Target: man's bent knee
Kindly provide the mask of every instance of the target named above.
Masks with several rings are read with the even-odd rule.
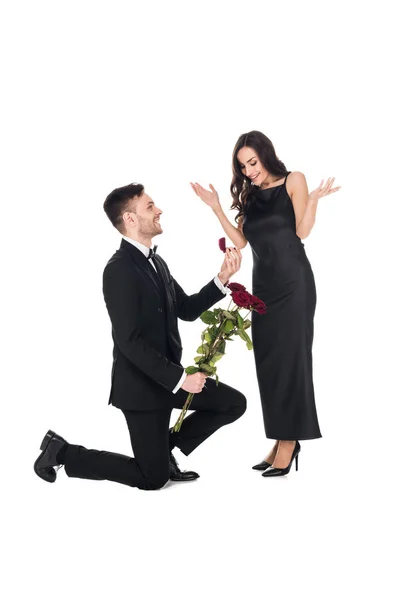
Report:
[[[162,488],[169,480],[169,468],[168,472],[149,474],[145,477],[143,482],[138,486],[140,489],[147,490],[157,490]]]
[[[246,398],[242,393],[238,392],[237,396],[236,396],[234,405],[233,406],[233,411],[232,411],[237,417],[238,418],[244,414],[246,410],[247,406],[247,402]]]

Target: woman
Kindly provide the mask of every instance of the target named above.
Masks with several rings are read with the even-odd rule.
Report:
[[[233,151],[232,208],[239,211],[235,218],[237,227],[231,224],[221,208],[217,192],[210,183],[210,192],[197,183],[191,185],[196,194],[213,209],[226,234],[239,249],[250,243],[253,255],[253,292],[267,304],[267,313],[263,315],[252,312],[252,335],[257,376],[262,405],[266,437],[277,440],[264,460],[252,468],[263,471],[262,476],[269,477],[286,475],[296,459],[296,471],[300,449],[299,441],[321,437],[315,405],[312,372],[313,321],[316,302],[316,293],[313,273],[301,240],[309,235],[314,225],[318,199],[339,190],[332,187],[334,179],[330,179],[309,195],[305,176],[299,172],[289,172],[277,157],[272,142],[262,132],[252,131],[240,136]]]

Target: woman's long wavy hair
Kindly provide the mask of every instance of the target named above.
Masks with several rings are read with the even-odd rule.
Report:
[[[230,188],[233,201],[230,209],[237,209],[238,213],[235,218],[236,223],[243,216],[247,200],[253,189],[256,188],[250,179],[243,174],[237,156],[238,152],[244,147],[250,147],[256,152],[262,164],[266,170],[274,176],[285,177],[288,173],[286,167],[283,162],[278,159],[273,145],[269,138],[259,131],[251,131],[240,136],[237,141],[233,151],[232,164],[233,176]]]

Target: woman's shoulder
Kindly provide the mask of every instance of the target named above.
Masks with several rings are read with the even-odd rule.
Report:
[[[286,186],[290,195],[294,190],[303,188],[307,185],[305,175],[301,172],[297,171],[293,171],[288,174],[286,182]]]
[[[305,181],[305,176],[302,172],[296,171],[291,171],[293,172],[289,172],[287,176],[287,180],[288,182],[291,181],[294,183],[302,182]]]

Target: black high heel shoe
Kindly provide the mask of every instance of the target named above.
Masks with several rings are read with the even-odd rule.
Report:
[[[252,469],[260,471],[264,471],[268,468],[272,466],[272,463],[270,463],[265,460],[264,460],[259,463],[253,466]],[[275,458],[277,451],[278,447],[278,443],[277,441],[274,447],[270,453],[274,452],[273,457]]]
[[[272,466],[271,464],[264,460],[259,463],[253,466],[252,469],[257,470],[264,471],[268,468]]]
[[[262,474],[263,477],[274,477],[287,475],[290,471],[293,462],[295,459],[296,471],[298,471],[298,456],[301,449],[300,443],[297,440],[292,454],[291,459],[287,467],[283,468],[276,468],[271,466],[264,472]]]

